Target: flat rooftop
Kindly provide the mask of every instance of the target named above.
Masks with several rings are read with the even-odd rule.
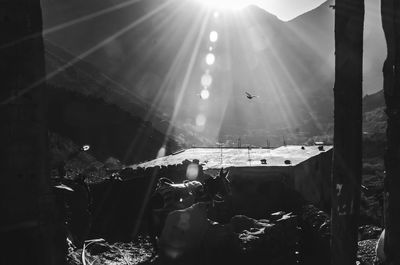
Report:
[[[134,168],[140,167],[145,168],[159,166],[164,166],[179,165],[185,160],[192,161],[196,159],[202,164],[204,170],[211,169],[215,169],[233,167],[280,167],[295,166],[306,160],[332,149],[333,147],[324,145],[322,150],[319,149],[320,146],[299,146],[291,145],[289,146],[283,146],[274,149],[260,148],[190,148],[177,153],[132,166]],[[284,160],[290,160],[291,164],[286,164]],[[266,164],[261,163],[261,159],[265,159]]]

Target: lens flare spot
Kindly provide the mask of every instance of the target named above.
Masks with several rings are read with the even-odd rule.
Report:
[[[200,95],[201,99],[205,100],[209,98],[210,94],[208,90],[207,89],[203,89],[200,93]]]
[[[215,55],[212,53],[208,53],[206,56],[206,61],[207,65],[213,65],[215,61]]]
[[[83,152],[84,151],[88,151],[90,149],[90,145],[85,145],[83,146],[82,147]]]
[[[218,39],[218,33],[215,31],[211,31],[209,37],[210,41],[212,42],[216,42]]]
[[[201,83],[204,88],[208,88],[212,83],[212,76],[210,74],[206,73],[201,77]]]
[[[206,123],[206,118],[203,114],[199,114],[196,118],[196,125],[200,127],[203,127]]]
[[[165,255],[173,259],[179,258],[178,257],[180,254],[181,253],[174,249],[168,249],[166,250],[165,251]]]
[[[197,164],[193,163],[191,164],[189,164],[186,171],[186,176],[188,180],[193,180],[197,179],[199,172],[199,168]]]
[[[219,12],[217,11],[216,10],[213,14],[214,18],[216,18],[216,20],[219,16]]]

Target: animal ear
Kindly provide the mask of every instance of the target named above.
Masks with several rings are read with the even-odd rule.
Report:
[[[223,176],[223,171],[224,173],[223,168],[224,167],[221,167],[219,174],[219,176]]]
[[[221,168],[220,176],[226,178],[229,172],[229,169],[228,169],[225,171],[224,172]]]

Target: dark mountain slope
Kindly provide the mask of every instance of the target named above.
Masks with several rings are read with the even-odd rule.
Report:
[[[153,126],[152,122],[144,120],[146,105],[128,94],[119,84],[108,78],[94,67],[82,61],[78,61],[77,63],[60,72],[48,80],[48,98],[49,104],[48,117],[49,129],[65,137],[69,138],[77,144],[90,144],[92,147],[91,151],[98,159],[103,160],[110,156],[114,156],[126,163],[132,163],[155,158],[161,147],[166,143],[167,152],[173,152],[180,148],[177,142],[167,137]],[[73,57],[66,52],[46,41],[46,64],[47,72],[51,73],[60,68]]]
[[[384,95],[383,90],[381,90],[377,92],[369,95],[364,96],[363,101],[363,111],[366,112],[371,111],[377,108],[384,107],[385,103],[384,99]]]

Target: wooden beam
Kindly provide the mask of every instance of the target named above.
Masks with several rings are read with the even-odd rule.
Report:
[[[362,65],[363,43],[364,11],[364,0],[336,0],[335,11],[335,45],[336,51],[334,97],[334,153],[331,196],[332,194],[332,206],[331,219],[332,223],[331,260],[331,265],[352,265],[356,264],[358,220],[360,199],[360,191],[362,168]]]
[[[387,45],[387,57],[385,61],[383,69],[384,81],[384,93],[386,105],[387,123],[387,146],[385,156],[385,167],[386,171],[384,184],[385,186],[385,235],[384,250],[388,264],[400,264],[400,168],[400,46],[400,4],[398,0],[381,0],[381,13],[383,29],[385,34]]]
[[[66,260],[66,239],[63,233],[63,220],[56,215],[55,199],[51,190],[48,163],[48,151],[46,117],[45,86],[44,81],[45,75],[44,49],[42,35],[42,18],[40,0],[1,0],[0,5],[0,75],[1,79],[0,100],[0,121],[1,125],[0,136],[0,170],[1,174],[0,183],[0,234],[3,244],[0,264],[40,264],[47,265],[64,264]]]

